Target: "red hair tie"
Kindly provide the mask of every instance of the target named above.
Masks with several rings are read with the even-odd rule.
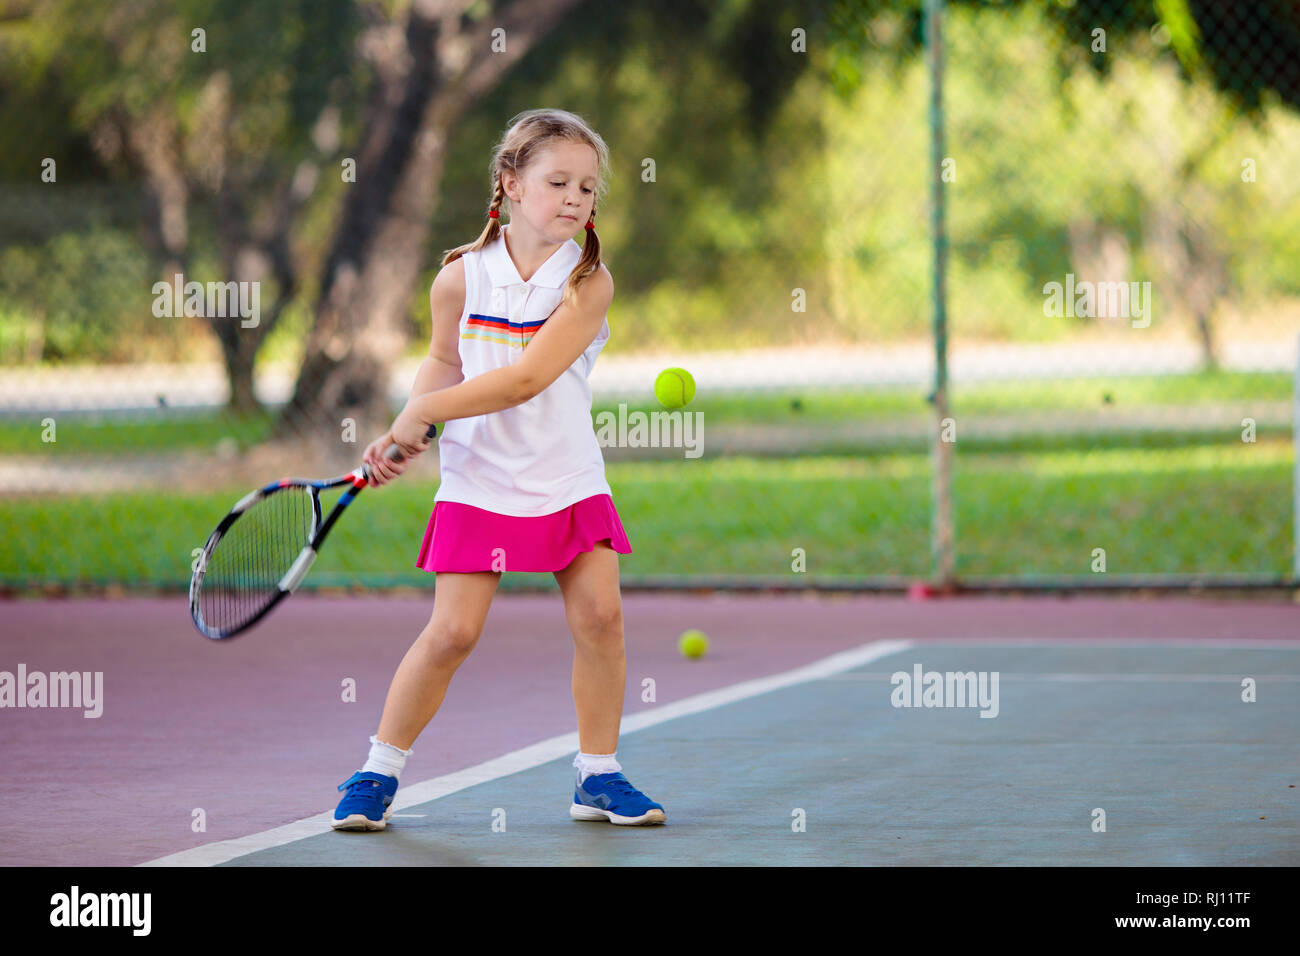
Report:
[[[588,230],[593,230],[595,227],[594,220],[589,220],[584,227]]]
[[[489,218],[495,219],[499,218],[499,210],[493,209],[488,212]]]

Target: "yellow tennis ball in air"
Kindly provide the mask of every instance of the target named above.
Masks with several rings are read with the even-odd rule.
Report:
[[[690,373],[682,368],[673,367],[662,370],[655,380],[654,390],[656,396],[664,407],[671,409],[680,408],[690,403],[695,394],[695,382]]]
[[[687,658],[696,659],[704,656],[708,652],[709,644],[707,636],[701,631],[697,629],[689,629],[680,636],[678,644],[680,652]]]

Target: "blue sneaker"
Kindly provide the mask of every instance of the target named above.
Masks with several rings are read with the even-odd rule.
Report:
[[[576,820],[603,820],[620,825],[646,825],[665,824],[666,818],[662,805],[652,801],[632,786],[622,773],[618,772],[590,775],[584,782],[578,770],[574,801],[570,808],[570,816]]]
[[[346,792],[335,811],[331,826],[337,830],[383,830],[393,811],[391,804],[398,785],[398,778],[371,772],[362,773],[358,771],[336,789]]]

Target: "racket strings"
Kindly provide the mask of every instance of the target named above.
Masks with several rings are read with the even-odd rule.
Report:
[[[279,595],[278,583],[310,540],[315,522],[311,489],[291,486],[272,493],[254,504],[229,526],[211,553],[199,595],[199,606],[207,627],[223,632],[242,627],[263,611]]]

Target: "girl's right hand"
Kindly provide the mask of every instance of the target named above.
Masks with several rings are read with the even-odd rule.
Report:
[[[370,444],[366,449],[363,456],[363,461],[370,466],[370,474],[369,485],[374,486],[380,486],[394,479],[402,474],[409,465],[409,459],[398,463],[384,457],[384,452],[393,442],[391,432],[387,432]]]

